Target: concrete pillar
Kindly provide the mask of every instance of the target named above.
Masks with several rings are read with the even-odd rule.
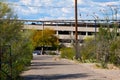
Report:
[[[73,31],[69,32],[71,33],[71,43],[75,43],[73,42],[74,40],[74,36]]]
[[[88,36],[88,31],[87,31],[86,32],[86,36]],[[86,31],[87,29],[87,27],[88,27],[86,22]]]

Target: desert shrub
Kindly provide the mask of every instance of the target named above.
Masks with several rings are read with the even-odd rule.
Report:
[[[118,43],[120,42],[120,39],[118,34],[120,34],[116,31],[118,31],[118,24],[114,24],[112,25],[113,29],[111,31],[108,24],[107,28],[103,25],[99,28],[99,32],[97,36],[97,44],[96,48],[98,55],[98,61],[102,64],[100,65],[104,68],[106,68],[108,63],[111,63],[115,65],[119,65],[120,63],[120,59],[118,58],[120,58],[119,54],[120,56],[119,50],[120,52],[120,48]]]
[[[59,55],[63,58],[65,58],[73,60],[75,56],[75,50],[72,48],[65,48],[61,49],[61,55]]]
[[[50,52],[47,54],[52,55],[56,55],[56,53],[54,52]]]
[[[17,21],[17,16],[13,14],[11,13],[13,13],[10,8],[9,8],[7,4],[0,2],[0,19],[1,17],[0,24],[0,54],[2,55],[1,60],[1,68],[2,70],[0,76],[0,80],[8,80],[12,77],[12,80],[17,80],[16,77],[19,76],[20,73],[24,70],[26,66],[30,65],[30,62],[32,58],[32,52],[33,48],[31,40],[31,34],[28,30],[22,31],[24,25],[23,22]],[[12,72],[12,75],[11,74]]]
[[[112,41],[112,42],[110,46],[109,60],[109,63],[111,63],[115,65],[118,65],[119,67],[120,63],[120,52],[119,54],[120,50],[120,47],[118,43],[120,43],[120,38],[115,39],[117,40]]]
[[[95,58],[96,54],[95,56],[95,43],[94,38],[90,37],[89,37],[85,39],[83,45],[82,44],[80,52],[82,57],[82,62],[95,62],[96,61]]]

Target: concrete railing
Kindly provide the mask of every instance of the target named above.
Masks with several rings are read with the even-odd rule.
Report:
[[[71,27],[65,26],[44,26],[44,28],[49,28],[53,29],[57,31],[75,31],[75,27],[69,26]],[[24,29],[32,29],[43,30],[43,26],[41,25],[24,25]],[[78,31],[82,31],[87,32],[85,31],[90,32],[95,32],[95,28],[93,27],[78,27]],[[98,33],[98,29],[97,27],[97,31]]]

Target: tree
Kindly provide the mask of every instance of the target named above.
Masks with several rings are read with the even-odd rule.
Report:
[[[36,47],[40,46],[44,46],[56,48],[58,47],[58,42],[59,44],[57,36],[55,36],[55,31],[51,29],[47,28],[46,28],[42,31],[35,31],[34,35],[33,36],[33,45]]]
[[[85,39],[83,45],[81,47],[81,54],[83,62],[85,62],[89,60],[94,60],[100,63],[101,63],[101,67],[106,68],[107,68],[107,64],[110,63],[114,64],[115,65],[120,65],[120,48],[119,44],[120,42],[120,38],[119,27],[118,29],[119,24],[117,23],[110,24],[106,23],[108,24],[99,24],[101,25],[99,29],[99,31],[96,36],[96,43],[94,43],[94,39],[90,38]]]
[[[7,7],[9,6],[1,2],[0,3],[0,8],[1,6],[0,13],[0,18],[2,18],[6,16],[6,13],[8,13],[12,10],[11,9]]]
[[[112,30],[110,30],[110,27],[105,28],[103,24],[102,27],[99,28],[99,32],[97,36],[97,46],[96,50],[97,48],[97,53],[99,57],[98,60],[101,61],[103,67],[107,67],[107,63],[109,62],[112,63],[116,63],[113,61],[118,61],[117,65],[119,63],[120,63],[118,58],[120,57],[118,57],[118,51],[117,53],[118,50],[119,52],[119,46],[115,43],[118,42],[119,42],[119,36],[117,36],[118,32],[118,25],[114,24],[112,26]]]
[[[18,77],[19,75],[25,68],[25,66],[29,65],[32,58],[32,55],[33,47],[31,43],[31,35],[29,31],[22,31],[23,27],[23,23],[19,21],[17,21],[17,16],[13,14],[12,10],[9,8],[7,4],[0,2],[0,54],[1,54],[0,56],[1,60],[0,62],[2,62],[0,72],[1,75],[0,76],[1,80],[7,80],[9,77],[9,79],[13,78],[11,79],[16,79],[17,75]],[[11,56],[9,55],[11,52]],[[11,64],[11,68],[10,66]]]

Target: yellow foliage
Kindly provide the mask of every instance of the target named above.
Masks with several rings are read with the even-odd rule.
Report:
[[[58,43],[58,39],[55,35],[55,31],[54,30],[49,28],[46,28],[42,31],[35,31],[33,37],[33,44],[36,48],[36,46],[40,46],[44,45],[49,46],[54,45]]]

